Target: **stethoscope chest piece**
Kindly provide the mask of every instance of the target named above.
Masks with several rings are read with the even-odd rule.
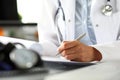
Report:
[[[107,16],[111,16],[113,12],[113,9],[111,5],[110,4],[110,0],[107,0],[107,3],[104,7],[103,5],[102,12],[103,14]]]

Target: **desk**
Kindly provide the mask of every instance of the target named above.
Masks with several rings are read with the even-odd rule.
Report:
[[[52,70],[51,71],[49,74],[35,74],[23,76],[18,76],[10,77],[0,78],[0,80],[120,80],[120,69],[119,71],[120,67],[120,60],[114,60],[110,62],[106,62],[100,63],[96,65],[86,67],[73,70],[69,71],[64,71],[66,72],[62,71]]]
[[[43,74],[35,74],[23,76],[10,77],[4,78],[0,78],[0,80],[120,80],[120,60],[111,60],[109,61],[109,60],[104,62],[100,62],[95,65],[90,66],[77,69],[69,71],[50,70],[50,73],[45,75]],[[9,38],[8,40],[8,37],[0,37],[0,41],[4,42],[5,43],[9,41],[12,42],[20,42],[27,45],[24,46],[28,47],[32,44],[36,42],[32,41],[28,41],[20,39]]]
[[[0,77],[0,80],[43,80],[44,77],[51,74],[54,74],[63,72],[63,70],[60,70],[50,69],[49,68],[48,73],[42,73],[38,72],[30,74],[20,75],[15,76],[15,75],[12,76]],[[24,44],[26,48],[28,48],[33,44],[37,42],[35,41],[25,40],[21,39],[13,38],[8,37],[0,36],[0,42],[5,43],[3,44],[7,44],[9,42],[18,42]],[[0,74],[2,74],[1,71]]]
[[[107,62],[103,62],[99,63],[96,65],[91,66],[78,69],[62,73],[50,76],[47,76],[45,80],[120,80],[120,60],[114,60]]]

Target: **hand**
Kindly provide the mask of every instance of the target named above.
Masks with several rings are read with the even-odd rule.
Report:
[[[103,58],[102,57],[101,53],[94,48],[90,46],[88,46],[78,41],[66,41],[62,42],[63,43],[59,46],[58,50],[61,55],[67,59],[73,61],[87,62],[94,61],[99,61]]]

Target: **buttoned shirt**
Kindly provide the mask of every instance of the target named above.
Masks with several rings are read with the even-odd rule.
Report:
[[[76,38],[81,34],[86,33],[86,36],[81,39],[80,41],[84,43],[89,45],[96,44],[96,40],[93,28],[90,17],[91,2],[91,0],[76,0],[76,7],[75,11],[76,9],[75,16],[75,38]]]

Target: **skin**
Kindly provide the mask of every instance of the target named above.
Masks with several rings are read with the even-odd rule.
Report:
[[[100,52],[94,48],[90,46],[88,46],[78,41],[74,40],[75,41],[67,41],[61,42],[63,43],[59,46],[58,50],[61,55],[67,59],[73,61],[84,62],[99,61],[102,59],[102,56]]]

